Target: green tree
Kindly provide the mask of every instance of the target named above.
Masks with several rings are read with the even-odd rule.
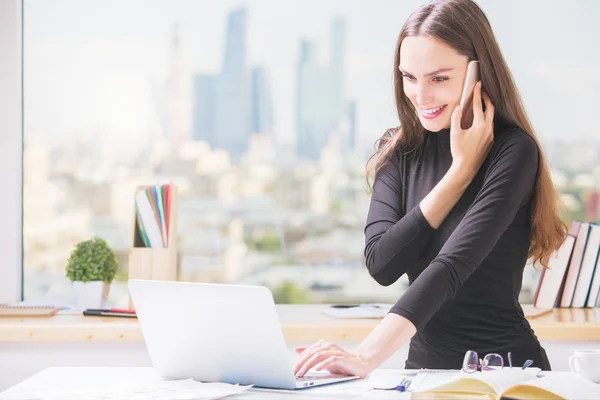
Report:
[[[253,250],[261,252],[277,253],[281,252],[281,245],[279,236],[271,234],[267,234],[257,239],[249,238],[245,240],[248,247]]]
[[[273,296],[276,304],[305,304],[309,302],[309,295],[307,291],[297,286],[294,282],[288,281],[284,281],[282,284],[273,289]]]

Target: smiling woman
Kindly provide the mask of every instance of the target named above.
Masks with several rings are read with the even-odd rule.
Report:
[[[352,354],[335,344],[323,341],[298,349],[297,375],[303,375],[312,368],[363,376],[376,368],[410,340],[410,348],[405,368],[460,369],[465,354],[469,349],[484,353],[513,354],[519,363],[531,358],[535,365],[547,370],[551,368],[547,355],[526,319],[518,299],[524,269],[528,257],[546,266],[550,256],[565,241],[567,230],[557,211],[559,204],[540,145],[534,133],[509,70],[484,12],[473,0],[438,0],[427,3],[411,14],[400,31],[396,46],[394,65],[394,89],[400,126],[385,133],[367,168],[375,175],[372,196],[365,228],[365,250],[366,266],[374,280],[386,287],[406,274],[411,284],[383,320]],[[468,62],[478,60],[482,79],[473,89],[473,123],[467,130],[461,127],[462,110],[460,105]]]

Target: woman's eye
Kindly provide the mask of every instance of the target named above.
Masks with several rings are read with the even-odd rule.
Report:
[[[435,77],[432,79],[436,82],[442,82],[448,80],[448,78],[446,77]]]
[[[414,77],[411,75],[405,74],[401,75],[405,78],[410,81],[414,80]]]

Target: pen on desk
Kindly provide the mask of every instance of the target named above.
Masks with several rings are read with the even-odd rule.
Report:
[[[86,311],[103,312],[125,313],[137,314],[135,313],[137,312],[133,309],[124,309],[114,308],[110,308],[108,309],[86,309]]]
[[[137,314],[128,312],[124,313],[111,312],[94,310],[84,310],[83,313],[84,316],[90,316],[111,317],[133,318],[137,318]]]
[[[396,387],[396,391],[400,391],[402,392],[406,390],[407,390],[411,383],[411,380],[407,379],[404,379],[401,383],[401,384]]]

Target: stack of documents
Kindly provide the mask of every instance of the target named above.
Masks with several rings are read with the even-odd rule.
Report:
[[[140,188],[136,191],[135,198],[135,206],[137,217],[137,228],[146,247],[155,248],[167,248],[169,241],[169,232],[170,212],[171,206],[170,202],[172,183],[165,185],[157,185]]]

